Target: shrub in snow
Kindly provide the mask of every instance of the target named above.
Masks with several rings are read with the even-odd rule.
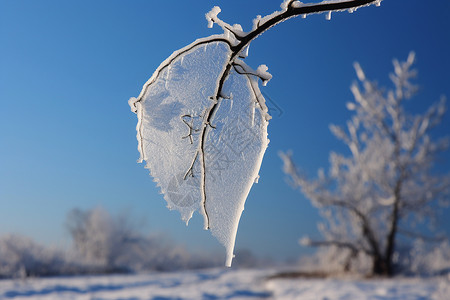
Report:
[[[417,240],[405,255],[401,261],[399,261],[399,266],[403,272],[411,273],[413,275],[430,276],[450,274],[450,244],[448,240],[445,240],[438,243],[427,243],[422,240]]]
[[[64,253],[60,251],[45,248],[28,238],[16,235],[9,235],[0,237],[0,278],[22,278],[32,276],[44,276],[57,275],[64,271],[69,269]]]

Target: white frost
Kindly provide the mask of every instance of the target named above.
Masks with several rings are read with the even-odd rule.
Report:
[[[214,23],[215,19],[217,19],[217,15],[221,12],[221,10],[219,6],[214,6],[205,16],[208,22],[208,28],[212,28]]]
[[[296,8],[300,8],[301,7],[306,5],[302,2],[300,1],[295,1],[292,3],[292,7]]]
[[[267,82],[272,78],[272,76],[268,71],[267,73],[268,68],[267,66],[263,64],[258,67],[256,71],[257,72],[257,76],[261,78],[262,80],[262,85],[265,86],[266,86]]]

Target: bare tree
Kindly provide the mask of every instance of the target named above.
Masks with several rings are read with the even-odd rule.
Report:
[[[331,124],[330,129],[334,135],[348,146],[351,155],[347,156],[331,152],[330,158],[330,169],[327,175],[321,170],[317,179],[308,179],[302,176],[294,164],[290,154],[281,154],[284,164],[284,172],[290,176],[294,185],[299,188],[324,215],[326,223],[319,225],[325,240],[302,239],[303,243],[311,246],[328,247],[345,256],[344,268],[351,269],[351,264],[362,258],[369,258],[371,262],[371,273],[379,275],[392,275],[394,271],[394,263],[399,244],[399,237],[430,239],[435,237],[423,237],[415,224],[433,222],[439,205],[448,204],[450,192],[450,176],[432,173],[437,155],[449,147],[449,138],[433,139],[430,132],[441,120],[446,109],[445,99],[433,105],[423,115],[413,115],[404,110],[403,103],[414,95],[417,89],[410,81],[417,73],[412,68],[415,53],[411,53],[405,63],[394,60],[394,73],[389,74],[395,88],[386,91],[367,79],[359,64],[354,65],[360,84],[354,83],[351,88],[355,101],[347,104],[347,108],[355,113],[347,123],[347,130]]]

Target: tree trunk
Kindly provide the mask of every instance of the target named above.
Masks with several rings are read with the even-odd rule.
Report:
[[[402,184],[402,180],[398,180],[394,193],[395,195],[395,200],[393,209],[392,213],[391,226],[390,231],[387,237],[386,250],[384,256],[384,263],[386,266],[386,273],[385,275],[389,276],[393,275],[393,269],[392,260],[395,249],[395,240],[397,233],[399,218],[399,214],[400,192]]]
[[[373,257],[372,274],[372,275],[383,276],[388,276],[392,275],[391,272],[389,265],[386,258],[380,257],[382,256],[375,256]]]

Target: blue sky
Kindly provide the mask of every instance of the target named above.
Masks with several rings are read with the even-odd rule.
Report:
[[[208,29],[204,14],[217,4],[222,8],[221,18],[230,23],[239,23],[246,29],[250,29],[254,16],[267,14],[279,9],[279,2],[274,0],[218,1],[132,1],[98,0],[94,1],[2,0],[0,7],[0,233],[21,233],[47,244],[64,245],[68,240],[64,227],[65,214],[74,207],[87,209],[101,205],[114,214],[126,211],[147,224],[141,229],[147,232],[162,232],[194,251],[205,249],[223,255],[223,249],[208,232],[202,230],[202,217],[196,215],[187,228],[177,212],[166,210],[166,204],[143,165],[136,163],[138,156],[135,128],[137,119],[130,111],[126,100],[139,94],[142,86],[162,61],[174,51],[190,43],[197,38],[220,32],[219,28]],[[255,68],[260,64],[267,64],[273,78],[263,92],[280,111],[275,112],[269,127],[270,144],[264,159],[259,183],[252,188],[240,224],[236,245],[237,249],[247,248],[259,255],[283,259],[292,258],[309,251],[298,246],[297,240],[305,234],[316,235],[317,212],[301,195],[286,184],[277,151],[293,149],[297,164],[312,176],[319,167],[328,167],[328,153],[332,150],[342,152],[346,148],[327,130],[330,123],[343,124],[350,116],[344,104],[352,98],[349,87],[356,77],[352,67],[354,61],[360,62],[367,75],[384,85],[389,85],[388,74],[392,69],[392,58],[405,59],[411,49],[416,52],[420,91],[407,107],[412,111],[421,112],[443,95],[450,97],[450,2],[445,0],[426,1],[410,0],[383,0],[381,7],[362,8],[355,13],[334,13],[330,22],[322,15],[292,19],[271,29],[252,43],[247,63]],[[435,135],[450,134],[450,118],[448,114]],[[450,171],[450,153],[439,160],[439,171]],[[448,221],[442,224],[450,231]]]

